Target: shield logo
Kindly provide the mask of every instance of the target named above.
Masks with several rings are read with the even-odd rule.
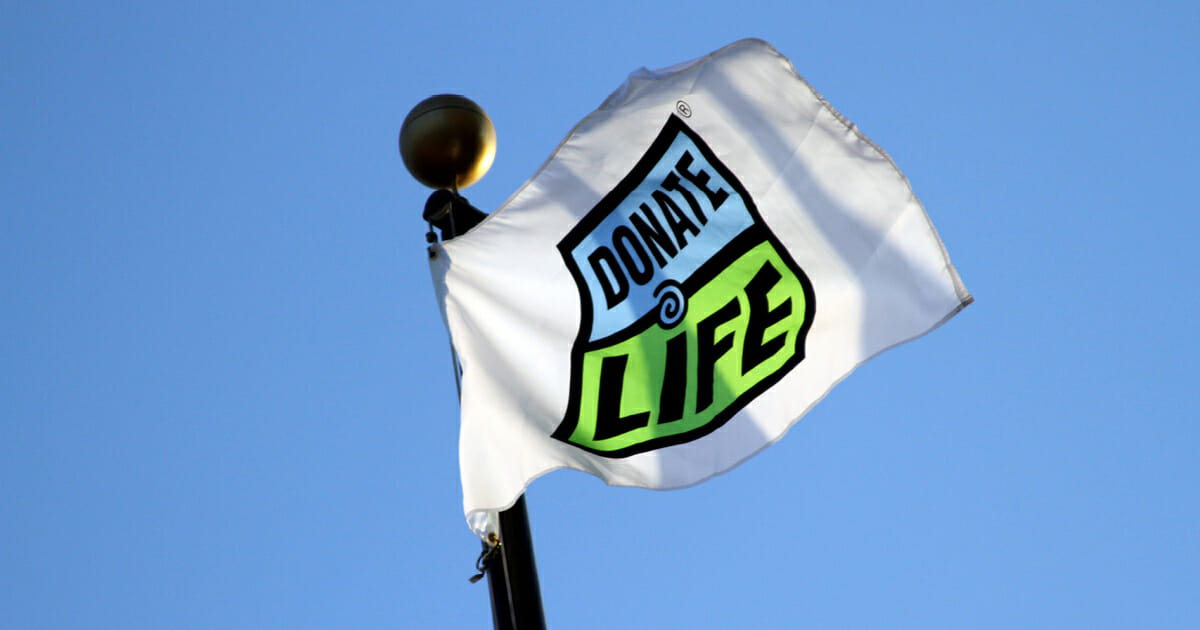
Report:
[[[622,457],[692,441],[714,432],[803,360],[805,339],[815,314],[816,300],[810,281],[761,218],[753,200],[729,168],[681,118],[672,114],[638,163],[557,245],[579,290],[582,320],[571,354],[570,396],[564,419],[552,435],[559,440],[601,456]]]

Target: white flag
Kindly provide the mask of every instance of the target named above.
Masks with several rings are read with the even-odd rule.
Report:
[[[933,329],[972,302],[924,210],[892,160],[798,76],[787,59],[762,40],[742,40],[700,59],[658,71],[640,70],[573,129],[542,168],[503,206],[466,234],[431,247],[431,264],[436,291],[462,370],[460,461],[467,523],[482,537],[492,527],[494,512],[511,506],[530,481],[556,468],[571,468],[596,475],[611,485],[666,489],[690,486],[730,469],[778,439],[840,380],[872,356]]]

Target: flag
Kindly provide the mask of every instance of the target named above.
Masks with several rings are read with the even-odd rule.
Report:
[[[430,247],[430,263],[437,296],[462,370],[460,456],[465,510],[470,527],[482,537],[494,527],[494,512],[510,507],[532,480],[559,467],[589,472],[611,485],[666,489],[690,486],[727,471],[777,440],[837,383],[870,357],[938,327],[972,301],[919,200],[889,156],[828,104],[772,46],[753,39],[739,41],[702,58],[657,71],[638,70],[568,134],[541,169],[495,212],[465,234]]]

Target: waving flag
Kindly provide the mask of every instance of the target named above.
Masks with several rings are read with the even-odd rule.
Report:
[[[502,207],[463,236],[431,246],[431,266],[439,302],[462,368],[461,469],[467,522],[482,537],[489,529],[490,515],[511,505],[532,479],[560,467],[589,472],[614,485],[664,489],[690,486],[728,470],[777,440],[839,381],[872,356],[936,328],[971,301],[925,211],[892,161],[796,74],[788,60],[763,41],[742,40],[700,59],[658,71],[639,70],[570,133],[542,168]]]

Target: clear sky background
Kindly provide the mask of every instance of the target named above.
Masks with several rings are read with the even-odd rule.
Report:
[[[743,37],[762,37],[791,59],[799,73],[896,160],[927,208],[976,303],[931,335],[886,353],[851,375],[776,445],[734,471],[687,491],[613,489],[586,475],[559,471],[532,483],[528,497],[548,624],[561,628],[1200,628],[1200,258],[1194,246],[1200,227],[1200,10],[1194,2],[1133,3],[785,2],[276,3],[6,3],[0,15],[0,628],[489,628],[487,587],[468,583],[479,546],[463,519],[457,467],[457,409],[447,339],[431,290],[420,212],[428,192],[407,176],[395,144],[406,111],[431,93],[462,92],[486,107],[498,131],[494,168],[466,196],[491,211],[532,175],[567,132],[639,66],[656,68],[695,58]]]

